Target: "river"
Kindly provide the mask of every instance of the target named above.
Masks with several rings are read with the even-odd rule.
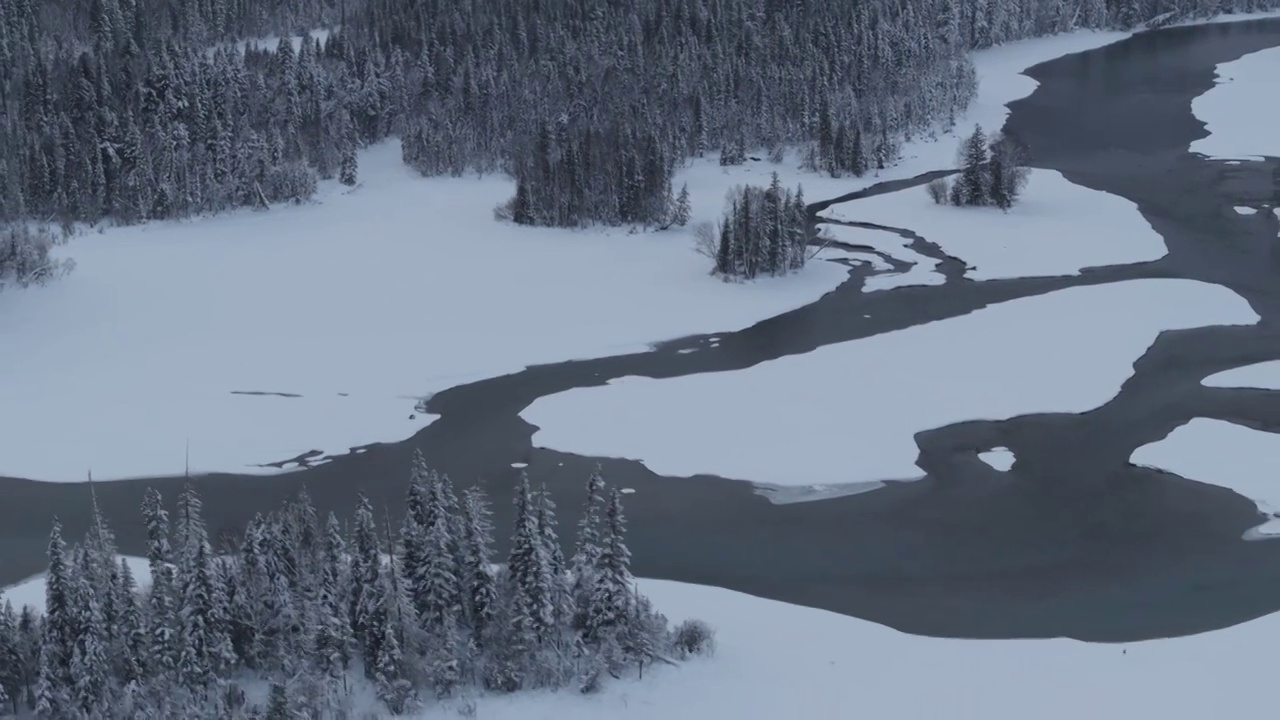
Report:
[[[861,617],[916,634],[990,638],[1063,636],[1117,642],[1218,629],[1280,609],[1280,542],[1242,542],[1241,533],[1258,522],[1253,503],[1228,491],[1127,465],[1129,453],[1195,415],[1235,420],[1264,428],[1280,428],[1280,393],[1201,387],[1200,379],[1219,370],[1280,357],[1280,261],[1274,221],[1230,211],[1279,194],[1280,159],[1229,165],[1189,154],[1186,147],[1205,132],[1190,112],[1190,101],[1213,86],[1214,66],[1280,43],[1280,19],[1163,30],[1043,64],[1027,72],[1041,83],[1033,95],[1012,104],[1007,127],[1029,144],[1035,167],[1058,170],[1074,183],[1132,199],[1170,247],[1168,256],[1156,262],[1098,269],[1073,277],[974,282],[927,241],[914,248],[943,260],[947,284],[863,294],[860,268],[840,288],[815,302],[741,331],[677,339],[641,353],[536,367],[440,392],[428,404],[441,418],[406,442],[376,446],[316,467],[275,477],[215,475],[196,478],[212,532],[233,532],[255,513],[274,507],[305,484],[319,510],[349,512],[359,491],[398,514],[414,447],[461,485],[480,482],[495,500],[497,527],[507,527],[517,462],[556,495],[562,532],[570,535],[586,476],[599,461],[609,482],[637,490],[626,497],[635,574],[713,585]],[[670,377],[735,369],[820,347],[966,313],[992,303],[1080,285],[1153,277],[1191,278],[1225,285],[1247,299],[1263,319],[1257,326],[1201,329],[1164,334],[1147,352],[1118,396],[1101,408],[1079,415],[1039,415],[937,428],[918,436],[926,479],[821,502],[772,505],[744,483],[714,477],[662,478],[635,462],[574,456],[535,448],[520,412],[538,397],[627,375]],[[56,513],[74,538],[88,525],[88,486],[0,478],[0,585],[42,570],[50,519]],[[144,554],[138,509],[145,488],[157,487],[172,501],[184,479],[152,478],[95,484],[96,495],[126,553]],[[973,449],[1005,445],[1019,457],[1019,480],[993,480]]]

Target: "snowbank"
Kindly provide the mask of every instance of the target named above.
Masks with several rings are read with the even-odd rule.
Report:
[[[4,295],[0,305],[0,434],[6,438],[0,473],[44,480],[80,480],[91,467],[96,479],[180,473],[188,439],[192,471],[272,472],[255,464],[283,461],[313,450],[339,454],[355,446],[407,438],[432,420],[413,410],[418,399],[453,385],[521,370],[525,365],[643,350],[652,342],[695,333],[737,330],[817,299],[847,278],[845,267],[818,261],[798,275],[749,283],[723,283],[707,275],[712,261],[693,252],[692,230],[629,234],[624,230],[571,231],[521,228],[495,221],[491,210],[514,191],[506,177],[423,179],[402,165],[397,144],[383,144],[361,156],[362,186],[351,192],[329,183],[317,204],[104,231],[77,238],[67,247],[78,267],[64,282]],[[759,164],[728,173],[708,159],[685,172],[696,201],[695,220],[717,216],[729,185],[760,178]]]
[[[1034,276],[1077,275],[1082,268],[1142,262],[1159,259],[1168,252],[1162,237],[1149,225],[1135,204],[1121,197],[1072,184],[1056,171],[1034,170],[1022,198],[1007,214],[996,208],[966,208],[935,204],[920,187],[835,205],[825,213],[830,217],[910,229],[972,267],[965,276],[978,280]]]
[[[1280,65],[1280,47],[1258,51],[1217,67],[1217,85],[1192,101],[1192,113],[1206,125],[1209,136],[1195,141],[1189,147],[1190,151],[1216,158],[1256,158],[1260,156],[1280,156],[1280,135],[1275,126],[1273,112],[1268,112],[1266,104],[1258,105],[1260,98],[1274,98],[1280,91],[1280,78],[1275,71]]]
[[[1136,449],[1131,457],[1131,462],[1171,472],[1191,480],[1227,488],[1253,501],[1266,521],[1245,533],[1246,540],[1280,535],[1280,439],[1280,435],[1255,430],[1228,422],[1213,419],[1195,418],[1163,439]]]
[[[45,587],[45,580],[46,574],[42,573],[4,589],[0,590],[0,605],[7,601],[11,603],[16,611],[24,606],[30,606],[38,612],[43,613],[45,609],[46,596]],[[148,587],[150,583],[150,568],[148,560],[142,557],[128,556],[121,556],[126,560],[135,581],[140,588]]]
[[[807,354],[765,362],[744,370],[658,380],[628,376],[601,387],[575,389],[537,400],[521,414],[539,429],[532,438],[536,445],[579,454],[634,458],[661,475],[683,476],[705,473],[782,486],[826,485],[919,477],[914,433],[961,421],[1005,418],[1039,412],[1084,412],[1110,400],[1129,376],[1133,365],[1162,330],[1224,324],[1252,324],[1259,319],[1247,302],[1224,287],[1192,281],[1160,279],[1075,288],[994,305],[968,315],[821,348]]]
[[[994,469],[1003,472],[1010,470],[1015,461],[1015,456],[1008,448],[998,447],[991,450],[979,453],[979,458]]]
[[[1273,390],[1280,390],[1280,361],[1266,361],[1219,372],[1204,379],[1201,384],[1211,387],[1243,387]]]
[[[646,672],[644,680],[612,681],[601,695],[584,697],[575,693],[536,693],[481,699],[476,716],[488,720],[702,720],[724,718],[760,719],[865,717],[880,720],[918,720],[924,718],[1034,718],[1038,720],[1077,720],[1081,718],[1160,718],[1164,720],[1199,720],[1210,717],[1254,717],[1265,715],[1272,702],[1263,691],[1273,681],[1270,658],[1280,633],[1280,617],[1273,615],[1224,630],[1181,638],[1117,645],[1084,643],[1072,640],[952,640],[907,635],[870,622],[709,587],[643,580],[640,588],[673,620],[699,616],[717,628],[716,655]]]

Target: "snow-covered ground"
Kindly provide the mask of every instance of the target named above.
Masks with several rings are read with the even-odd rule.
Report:
[[[1272,706],[1262,688],[1271,687],[1273,673],[1267,660],[1280,636],[1280,616],[1272,615],[1228,629],[1181,638],[1117,645],[1084,643],[1072,640],[951,640],[907,635],[875,623],[709,587],[644,579],[640,586],[674,622],[687,617],[702,617],[718,629],[716,656],[647,672],[643,681],[612,682],[601,696],[584,697],[575,693],[540,693],[481,699],[476,716],[488,720],[596,720],[601,719],[668,720],[820,718],[868,717],[877,720],[914,720],[944,718],[1034,718],[1038,720],[1078,720],[1082,718],[1159,718],[1163,720],[1199,720],[1210,717],[1257,717]]]
[[[48,480],[80,480],[91,467],[96,479],[181,472],[188,439],[192,471],[271,471],[253,465],[285,460],[313,450],[339,454],[356,445],[404,439],[432,420],[413,411],[417,399],[456,384],[517,371],[526,365],[641,350],[656,341],[691,334],[738,329],[815,300],[848,277],[845,267],[818,261],[798,275],[752,283],[723,283],[707,275],[712,261],[693,252],[692,230],[629,234],[624,230],[571,231],[521,228],[494,221],[492,209],[511,195],[514,185],[505,177],[421,179],[401,163],[398,144],[383,144],[361,156],[362,185],[353,191],[327,183],[317,204],[126,228],[78,237],[63,249],[78,261],[75,273],[50,286],[5,294],[0,302],[0,435],[6,438],[0,474]],[[745,181],[768,182],[768,162],[726,172],[708,159],[683,172],[695,201],[695,221],[716,217],[728,187]]]
[[[972,267],[965,275],[976,280],[1037,276],[1073,275],[1087,267],[1125,264],[1159,259],[1168,252],[1162,238],[1146,221],[1135,204],[1123,198],[1073,184],[1053,170],[1035,170],[1019,203],[1006,213],[996,208],[965,208],[935,204],[921,187],[835,205],[824,214],[830,217],[910,229]]]
[[[894,289],[898,287],[940,285],[945,283],[946,278],[936,270],[937,260],[921,254],[910,248],[911,241],[893,232],[838,225],[825,224],[820,227],[822,233],[844,243],[867,246],[896,259],[910,263],[910,267],[901,272],[892,272],[892,267],[877,255],[861,252],[847,252],[836,246],[824,248],[821,256],[828,257],[844,251],[850,258],[867,261],[880,273],[867,278],[863,286],[863,292]]]
[[[1245,539],[1258,539],[1280,535],[1280,447],[1280,435],[1256,430],[1232,423],[1213,419],[1196,418],[1176,429],[1164,439],[1138,448],[1131,456],[1131,462],[1168,471],[1192,480],[1227,488],[1254,501],[1265,522],[1245,533]]]
[[[1245,215],[1253,215],[1258,212],[1256,208],[1245,206],[1235,206],[1234,209],[1238,214]]]
[[[990,450],[979,453],[979,458],[994,469],[1003,472],[1010,470],[1015,461],[1015,456],[1009,449],[1002,447],[998,447]]]
[[[1220,372],[1206,378],[1202,381],[1203,385],[1211,387],[1233,387],[1254,388],[1272,390],[1280,390],[1280,361],[1265,361]]]
[[[918,477],[916,432],[970,419],[1001,419],[1038,412],[1082,412],[1108,402],[1131,374],[1133,365],[1162,330],[1213,325],[1252,324],[1259,319],[1246,301],[1224,287],[1194,281],[1161,279],[1074,288],[993,305],[967,315],[831,346],[734,371],[659,380],[626,376],[605,386],[576,389],[539,399],[521,414],[535,426],[534,445],[581,454],[633,458],[662,475],[683,476],[705,473],[780,486],[807,487]]]
[[[1206,125],[1209,135],[1192,143],[1189,150],[1216,158],[1256,158],[1260,156],[1280,156],[1280,134],[1275,127],[1274,113],[1255,108],[1259,97],[1274,97],[1280,93],[1280,75],[1275,71],[1280,65],[1280,47],[1258,51],[1217,67],[1217,85],[1192,101],[1192,113]]]

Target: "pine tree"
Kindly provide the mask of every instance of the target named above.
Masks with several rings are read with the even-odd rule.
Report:
[[[473,629],[473,640],[477,646],[484,647],[487,632],[494,622],[498,608],[499,601],[495,579],[492,572],[492,530],[488,502],[481,490],[473,487],[466,491],[463,498],[464,540],[463,584],[466,590],[467,617]]]
[[[18,618],[11,603],[6,600],[0,608],[0,708],[7,704],[12,708],[12,714],[17,715],[19,708],[19,700],[23,686],[23,661],[20,645],[18,625]]]
[[[599,640],[610,630],[624,631],[633,616],[633,580],[630,573],[630,553],[625,543],[625,525],[620,494],[615,487],[610,492],[605,521],[601,550],[595,567],[595,583],[588,609],[586,623],[589,637]]]
[[[674,207],[672,224],[682,227],[687,225],[691,216],[691,203],[687,183],[682,185],[680,192],[675,201]]]
[[[349,586],[350,578],[345,566],[347,550],[337,518],[331,513],[327,518],[323,546],[321,550],[319,592],[317,614],[313,624],[312,650],[316,669],[331,678],[338,678],[349,667],[354,643],[347,608],[346,590]]]
[[[73,568],[68,561],[66,546],[63,540],[61,523],[56,517],[53,522],[48,549],[49,567],[45,582],[46,598],[38,673],[36,713],[42,718],[61,718],[73,714],[72,694],[74,682],[71,672],[71,659],[74,653],[77,637],[77,609],[75,605]]]
[[[958,199],[957,204],[969,206],[982,206],[990,203],[988,190],[990,185],[989,153],[986,137],[981,127],[976,125],[973,132],[964,142],[961,152],[962,170],[959,178],[954,187],[953,196]]]
[[[585,629],[586,613],[595,584],[595,568],[600,555],[600,530],[605,508],[604,483],[599,464],[590,475],[586,485],[586,499],[578,527],[578,533],[573,556],[570,565],[573,580],[572,593],[575,607],[574,628],[580,631]]]

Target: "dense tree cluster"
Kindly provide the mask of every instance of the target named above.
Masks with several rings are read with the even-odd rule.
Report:
[[[781,187],[778,175],[774,173],[769,188],[750,186],[736,188],[730,192],[725,216],[719,224],[715,257],[715,272],[721,276],[751,279],[763,274],[780,275],[802,268],[805,262],[808,238],[809,218],[801,187],[793,191]]]
[[[1006,211],[1014,204],[1025,187],[1029,172],[1025,166],[1026,151],[1023,145],[1014,138],[1004,135],[997,135],[989,141],[980,124],[964,141],[958,153],[957,160],[961,168],[958,178],[952,186],[944,178],[929,183],[928,190],[934,201],[940,204],[947,202],[957,206],[994,206]]]
[[[382,702],[381,713],[403,714],[434,700],[465,702],[476,693],[571,686],[590,692],[608,678],[707,648],[710,638],[699,623],[670,632],[666,621],[634,587],[619,492],[607,492],[598,472],[591,476],[574,552],[566,559],[558,539],[554,503],[522,476],[516,491],[516,521],[507,566],[494,566],[487,500],[476,487],[457,497],[448,478],[427,469],[420,455],[415,457],[403,523],[394,535],[362,496],[349,531],[332,515],[321,522],[305,493],[276,512],[253,519],[236,545],[214,551],[206,531],[198,495],[188,485],[171,519],[156,491],[148,492],[142,510],[149,543],[150,586],[140,592],[127,563],[118,558],[111,533],[96,508],[85,542],[69,548],[56,521],[50,539],[45,614],[0,608],[0,701],[50,719],[259,718],[358,716],[363,688]]]
[[[831,173],[860,173],[892,162],[901,141],[950,125],[974,95],[975,82],[966,50],[1079,27],[1128,26],[1149,18],[1255,8],[1272,0],[874,0],[860,4],[817,0],[649,0],[629,3],[400,0],[77,0],[55,3],[13,0],[0,4],[0,176],[0,221],[19,219],[131,222],[297,199],[311,194],[316,176],[356,183],[355,148],[394,134],[403,138],[405,160],[428,174],[504,170],[520,179],[529,223],[655,222],[672,166],[683,158],[723,148],[729,162],[740,162],[747,148],[813,143],[811,163]],[[226,40],[342,24],[324,44],[280,42],[274,49],[241,52]]]

